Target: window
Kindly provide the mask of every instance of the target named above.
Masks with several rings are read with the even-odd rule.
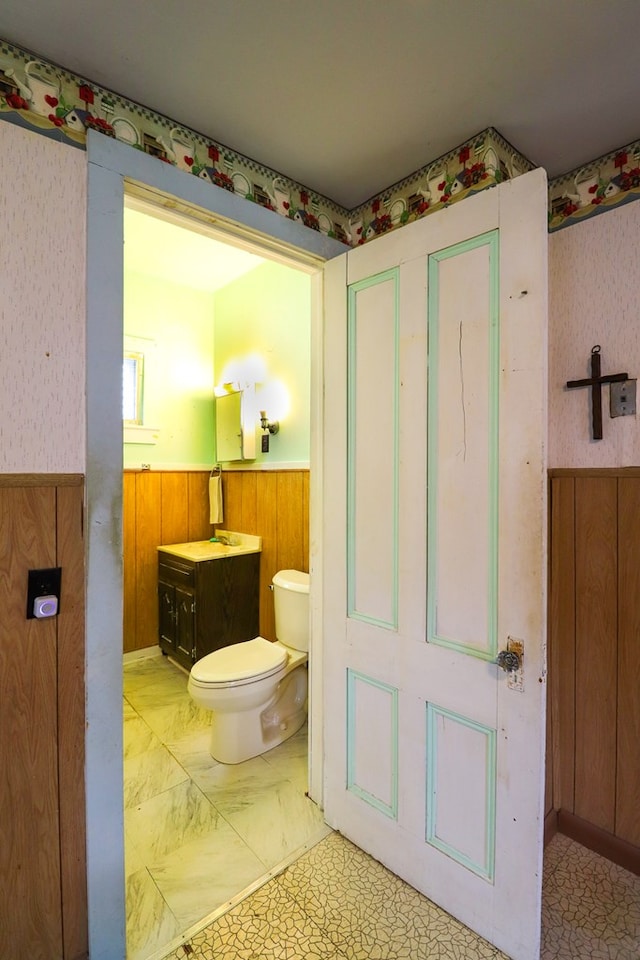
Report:
[[[143,421],[143,388],[144,356],[141,352],[125,351],[123,362],[123,420],[126,425],[141,425]]]

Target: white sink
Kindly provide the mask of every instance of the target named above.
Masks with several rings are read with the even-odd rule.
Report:
[[[161,545],[156,549],[188,560],[196,562],[261,552],[262,537],[230,531],[219,530],[216,535],[228,541],[228,543],[214,542],[208,540],[166,545]]]

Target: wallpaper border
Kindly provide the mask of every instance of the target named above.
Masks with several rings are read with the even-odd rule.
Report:
[[[94,130],[203,180],[347,245],[357,246],[477,192],[531,170],[536,167],[491,126],[350,210],[293,179],[240,153],[227,146],[75,74],[0,39],[0,118],[85,150],[88,129]],[[552,232],[640,197],[640,140],[549,181],[549,228]]]

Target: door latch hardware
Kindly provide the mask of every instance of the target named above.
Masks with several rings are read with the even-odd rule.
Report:
[[[507,642],[506,649],[500,652],[494,662],[504,670],[507,674],[507,684],[508,688],[520,692],[524,692],[524,642],[509,636]]]
[[[515,672],[520,667],[521,659],[519,654],[511,650],[502,650],[498,655],[495,661],[496,664],[502,668],[505,672],[510,673]]]

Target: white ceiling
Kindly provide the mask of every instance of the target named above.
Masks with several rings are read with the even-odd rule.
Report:
[[[493,126],[524,155],[556,176],[640,137],[638,106],[638,54],[640,35],[640,1],[630,0],[187,0],[4,0],[0,6],[0,36],[155,110],[277,170],[350,208],[453,148],[486,127]]]
[[[124,218],[124,256],[125,270],[168,281],[206,292],[214,292],[253,269],[265,261],[261,257],[222,242],[188,228],[154,217],[125,205]]]

